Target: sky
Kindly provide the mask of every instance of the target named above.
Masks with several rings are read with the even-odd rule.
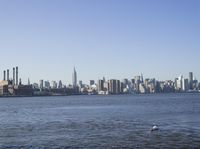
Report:
[[[89,83],[89,80],[96,80],[104,77],[107,79],[121,79],[126,78],[130,79],[137,75],[143,74],[145,78],[155,78],[159,80],[173,79],[182,73],[186,79],[191,70],[198,80],[200,77],[200,67],[199,63],[200,53],[200,0],[0,0],[0,73],[0,79],[3,79],[3,70],[9,69],[12,70],[12,67],[19,66],[19,74],[22,79],[22,83],[27,83],[28,78],[30,78],[31,83],[36,82],[38,83],[40,79],[52,81],[53,80],[61,80],[66,84],[72,83],[72,77],[73,67],[77,69],[78,80],[83,80],[84,83]]]

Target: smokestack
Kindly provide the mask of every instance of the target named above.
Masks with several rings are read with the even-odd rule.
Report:
[[[18,67],[16,67],[16,85],[18,85]]]
[[[7,69],[7,81],[9,81],[9,69]]]
[[[15,85],[15,68],[13,66],[13,85]]]
[[[4,70],[3,74],[4,72],[4,78],[3,79],[5,82],[6,78],[6,71]]]

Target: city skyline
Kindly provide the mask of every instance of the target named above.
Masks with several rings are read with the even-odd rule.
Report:
[[[10,69],[6,69],[2,72],[3,76],[1,81],[9,81],[13,82],[10,84],[15,85],[21,84],[24,85],[31,85],[36,84],[41,87],[42,89],[45,83],[45,82],[49,85],[46,85],[50,87],[55,86],[52,88],[61,88],[64,86],[71,86],[74,88],[75,88],[79,86],[81,81],[81,85],[88,85],[92,86],[92,84],[101,84],[107,80],[107,81],[112,80],[118,80],[124,82],[122,81],[126,80],[130,83],[132,79],[137,80],[141,80],[141,82],[144,82],[144,80],[150,80],[152,79],[156,81],[162,82],[169,81],[176,82],[177,79],[181,81],[185,79],[187,79],[188,83],[188,87],[189,89],[192,88],[194,82],[192,81],[197,81],[197,83],[200,83],[199,81],[193,72],[189,72],[187,77],[181,74],[178,76],[176,76],[172,79],[170,79],[160,80],[155,77],[144,77],[142,73],[134,76],[130,78],[123,77],[122,79],[116,78],[105,78],[104,76],[95,80],[94,79],[90,79],[85,82],[82,81],[84,80],[78,80],[76,68],[74,66],[72,73],[72,78],[71,82],[63,83],[63,81],[58,78],[55,80],[43,79],[33,82],[30,81],[30,78],[27,79],[27,83],[25,80],[22,82],[23,78],[22,79],[19,75],[18,66],[15,66],[17,67],[13,67],[10,71]],[[51,81],[51,85],[50,83]],[[100,82],[102,83],[99,83]]]
[[[63,84],[61,80],[59,82],[55,81],[44,80],[43,79],[39,80],[39,84],[35,82],[31,84],[29,78],[27,83],[23,83],[21,78],[19,78],[19,72],[18,66],[15,67],[13,67],[13,74],[11,79],[10,74],[10,70],[8,69],[3,71],[3,79],[0,83],[0,96],[40,96],[75,95],[95,95],[100,94],[98,95],[121,94],[131,94],[168,93],[200,93],[200,82],[194,77],[193,72],[189,72],[188,78],[181,75],[173,80],[158,80],[155,78],[144,78],[143,74],[136,76],[133,78],[126,78],[122,80],[116,79],[111,79],[110,77],[107,81],[105,77],[96,81],[91,79],[88,84],[81,81],[77,82],[77,73],[75,67],[74,67],[72,75],[72,84]]]
[[[26,1],[23,0],[19,1],[0,1],[0,21],[1,25],[0,32],[0,39],[1,59],[0,72],[9,68],[11,70],[14,65],[19,66],[20,70],[19,75],[23,82],[27,82],[29,77],[31,82],[37,82],[42,79],[47,80],[62,80],[63,84],[71,83],[71,77],[74,65],[76,67],[78,75],[78,81],[81,80],[88,84],[90,79],[95,80],[103,77],[113,79],[117,79],[132,78],[143,73],[145,78],[155,78],[159,80],[172,80],[181,74],[188,79],[188,72],[193,72],[195,77],[200,81],[200,73],[198,61],[200,53],[200,47],[199,43],[200,39],[200,1],[196,0],[177,0],[161,1],[157,0],[149,1],[134,1],[128,0],[124,2],[119,0],[115,1],[111,0],[93,1],[90,0],[82,1],[77,0],[73,1],[48,1],[44,0]],[[3,78],[2,72],[0,78]]]

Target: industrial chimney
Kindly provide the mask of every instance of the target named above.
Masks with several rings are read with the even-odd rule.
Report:
[[[13,66],[13,85],[15,85],[15,68]]]
[[[4,69],[4,77],[3,79],[5,82],[6,78],[6,71]]]
[[[18,85],[18,67],[16,67],[16,85]]]
[[[7,81],[9,81],[9,69],[7,69]]]

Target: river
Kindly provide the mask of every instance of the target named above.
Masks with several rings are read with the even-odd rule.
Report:
[[[34,148],[51,148],[55,149],[60,148],[66,149],[75,148],[99,149],[122,148],[168,148],[172,149],[179,148],[200,148],[200,94],[153,94],[151,95],[134,95],[102,96],[73,96],[51,97],[34,97],[12,98],[0,98],[0,148],[4,149],[9,148],[9,149],[22,148],[27,149]],[[159,131],[150,131],[153,125],[157,125],[159,127]]]

